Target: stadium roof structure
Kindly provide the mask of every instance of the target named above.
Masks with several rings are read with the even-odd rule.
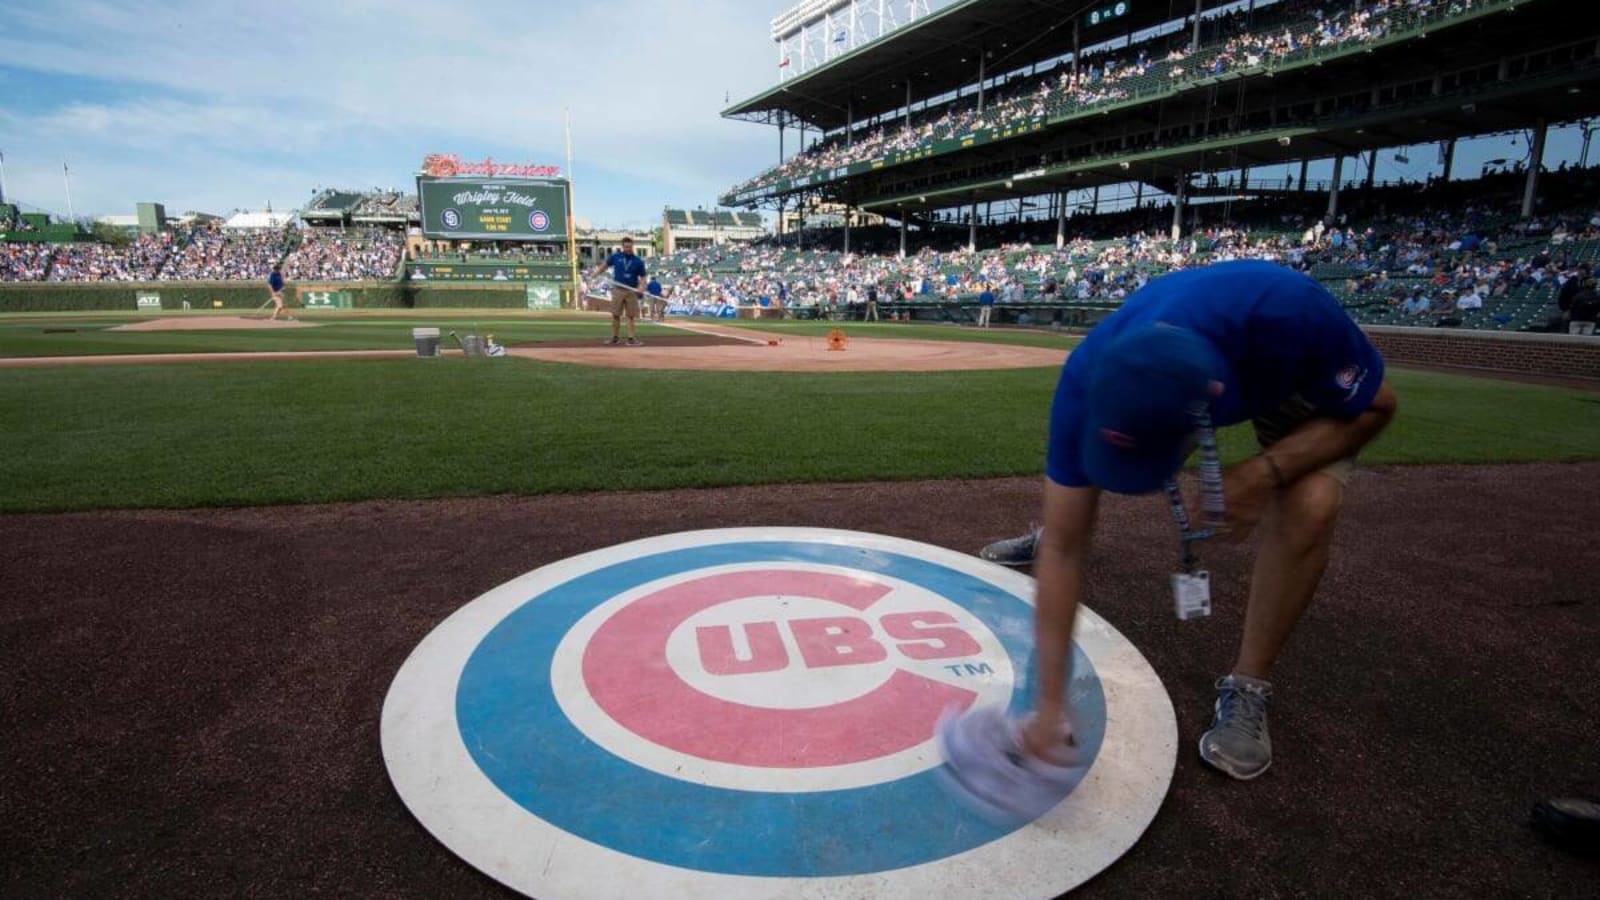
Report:
[[[760,213],[740,212],[725,210],[708,211],[702,208],[694,210],[687,209],[667,208],[664,212],[664,221],[667,226],[688,228],[760,229],[764,227],[764,222]]]
[[[331,219],[338,220],[347,217],[356,206],[364,199],[363,192],[332,189],[327,189],[318,194],[301,213],[303,219]]]
[[[416,195],[400,191],[379,191],[363,194],[351,210],[350,217],[354,224],[386,224],[414,222],[420,223],[420,209]]]
[[[1338,45],[1289,58],[1277,64],[1152,85],[1123,100],[1059,111],[997,130],[961,135],[930,145],[732,191],[721,203],[748,207],[796,193],[889,215],[1139,181],[1170,192],[1177,181],[1202,173],[1359,154],[1374,150],[1528,128],[1600,114],[1600,4],[1571,5],[1555,0],[1481,0],[1473,8],[1441,14],[1413,27],[1392,30],[1371,43]]]
[[[1129,0],[1127,14],[1090,27],[1085,16],[1108,4],[1102,0],[961,0],[724,110],[722,116],[766,123],[803,122],[827,131],[905,106],[909,83],[913,99],[937,97],[977,82],[978,53],[983,52],[986,73],[997,75],[1072,52],[1076,41],[1087,47],[1193,14],[1196,0]],[[1238,0],[1199,0],[1203,11],[1229,5]]]

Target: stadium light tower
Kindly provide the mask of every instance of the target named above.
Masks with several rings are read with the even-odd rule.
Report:
[[[778,48],[779,82],[801,75],[930,13],[929,0],[803,0],[771,21],[771,35]]]

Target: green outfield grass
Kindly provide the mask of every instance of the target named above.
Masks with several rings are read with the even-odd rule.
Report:
[[[1056,376],[1054,369],[906,374],[741,374],[615,370],[518,360],[474,361],[376,361],[85,367],[0,370],[0,510],[15,511],[231,505],[761,483],[1026,475],[1041,472],[1047,410]],[[1364,456],[1371,463],[1487,462],[1600,459],[1600,397],[1582,392],[1441,374],[1399,371],[1392,374],[1401,400],[1401,418]],[[1224,452],[1238,457],[1251,447],[1246,429],[1225,431]]]
[[[435,326],[459,332],[493,333],[503,343],[514,345],[548,341],[601,339],[609,334],[609,317],[568,313],[521,314],[504,311],[377,311],[295,312],[303,321],[317,325],[313,328],[133,332],[111,331],[116,326],[157,318],[126,313],[17,314],[0,317],[0,357],[27,357],[124,354],[399,349],[411,347],[411,327]],[[975,341],[1066,348],[1077,344],[1077,336],[1040,330],[1010,329],[981,330],[971,327],[898,323],[848,323],[717,320],[715,324],[733,325],[789,336],[821,337],[837,326],[853,337]],[[638,323],[640,337],[680,333],[649,323]],[[215,313],[207,311],[182,314],[187,319],[215,317]],[[711,320],[683,320],[683,324],[707,323]],[[238,317],[235,309],[224,314]]]
[[[514,345],[548,341],[599,339],[609,336],[610,318],[510,315],[502,311],[479,311],[475,314],[436,315],[431,312],[390,312],[386,315],[340,313],[306,315],[302,320],[317,326],[308,328],[139,332],[113,331],[113,327],[150,318],[126,315],[4,317],[0,322],[0,357],[26,357],[124,354],[395,349],[412,348],[411,328],[419,326],[441,327],[446,348],[454,345],[447,332],[494,334],[499,342]],[[680,333],[658,326],[640,323],[640,336]]]

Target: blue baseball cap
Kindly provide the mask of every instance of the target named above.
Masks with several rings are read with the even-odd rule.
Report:
[[[1160,323],[1128,330],[1104,349],[1090,380],[1081,458],[1084,472],[1095,486],[1117,493],[1140,494],[1157,490],[1178,471],[1192,446],[1190,438],[1195,428],[1194,410],[1212,400],[1212,382],[1221,380],[1225,368],[1218,352],[1208,341],[1188,329]]]

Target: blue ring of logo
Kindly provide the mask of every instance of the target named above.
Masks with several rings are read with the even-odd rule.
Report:
[[[587,613],[610,597],[654,580],[716,566],[756,562],[829,564],[881,573],[922,587],[958,603],[985,623],[1007,650],[1017,677],[1010,705],[1015,712],[1031,708],[1031,607],[1021,599],[971,575],[914,557],[835,544],[800,542],[749,542],[712,545],[660,553],[592,570],[530,599],[487,632],[464,665],[455,697],[460,739],[485,776],[514,802],[555,827],[615,851],[669,865],[726,874],[777,877],[836,876],[877,872],[938,860],[988,843],[1016,829],[995,827],[975,816],[944,792],[933,769],[869,787],[798,793],[746,791],[700,785],[655,773],[600,749],[567,719],[553,693],[549,665],[562,638]],[[1100,748],[1105,726],[1105,695],[1090,660],[1074,646],[1072,694],[1080,747],[1092,763]]]
[[[453,208],[447,208],[441,212],[441,222],[444,227],[452,230],[457,229],[462,225],[462,219],[459,210]]]
[[[547,214],[541,210],[535,210],[529,214],[529,224],[531,229],[535,231],[542,232],[546,230],[549,226],[549,219]]]

